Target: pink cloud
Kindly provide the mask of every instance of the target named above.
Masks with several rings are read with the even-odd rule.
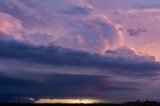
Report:
[[[148,54],[146,53],[140,52],[133,48],[126,45],[127,46],[124,46],[111,50],[106,51],[106,53],[104,55],[108,57],[117,58],[125,58],[123,59],[133,61],[140,62],[145,62],[150,61],[155,62],[156,61],[156,57]]]
[[[8,14],[7,14],[0,12],[0,32],[5,34],[11,37],[12,38],[19,40],[22,40],[22,36],[20,34],[21,31],[23,31],[23,26],[21,21]]]

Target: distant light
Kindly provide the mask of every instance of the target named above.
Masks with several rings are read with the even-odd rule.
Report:
[[[93,99],[40,99],[34,102],[35,103],[60,103],[73,104],[82,104],[80,103],[84,104],[88,104],[97,103],[102,103],[102,101],[101,100]]]

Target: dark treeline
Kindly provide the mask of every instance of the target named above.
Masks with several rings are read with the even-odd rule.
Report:
[[[160,106],[160,102],[152,101],[137,101],[133,102],[129,102],[113,104],[98,103],[92,104],[49,104],[51,103],[47,104],[40,104],[26,103],[4,103],[0,104],[0,106],[3,105],[7,105],[11,104],[12,105],[17,105],[15,106],[20,105],[33,106],[31,105],[35,106],[39,106],[37,105],[44,106],[42,105],[46,106],[44,105],[53,106],[57,106],[55,105],[60,106],[70,106],[74,105],[79,106]]]

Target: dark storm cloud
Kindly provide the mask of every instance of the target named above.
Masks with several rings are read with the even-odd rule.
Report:
[[[11,40],[10,41],[6,40],[0,40],[0,58],[5,59],[11,59],[23,61],[34,62],[38,63],[51,65],[56,66],[61,66],[76,67],[89,68],[104,69],[112,72],[115,73],[123,74],[134,75],[154,75],[156,71],[158,71],[160,68],[159,62],[157,62],[151,59],[144,59],[148,57],[142,57],[135,58],[136,54],[130,57],[117,57],[109,56],[109,57],[97,54],[88,53],[86,52],[76,51],[52,45],[48,46],[36,46],[24,43]],[[140,61],[137,59],[143,60],[145,61]]]
[[[88,75],[84,75],[64,74],[42,74],[38,73],[33,75],[36,77],[40,77],[42,79],[40,80],[26,79],[13,77],[1,74],[0,77],[0,96],[4,95],[10,97],[18,96],[21,97],[43,98],[48,97],[46,98],[53,97],[51,98],[66,97],[70,98],[75,97],[87,97],[108,99],[112,97],[110,93],[115,91],[118,92],[124,92],[124,91],[128,93],[131,92],[140,91],[140,84],[138,83],[132,83],[120,81],[113,80],[109,77],[108,76]]]

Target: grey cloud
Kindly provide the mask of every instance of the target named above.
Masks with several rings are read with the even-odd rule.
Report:
[[[64,10],[64,13],[72,15],[89,15],[91,13],[92,9],[84,7],[72,6],[74,7],[69,8],[68,10]]]
[[[81,98],[81,97],[101,99],[105,99],[116,98],[114,97],[116,96],[112,95],[112,92],[116,91],[118,95],[118,92],[126,92],[127,94],[130,92],[134,92],[141,91],[140,86],[139,88],[139,83],[132,83],[120,81],[113,80],[106,76],[90,75],[84,75],[64,74],[42,74],[38,73],[33,75],[36,77],[40,77],[42,79],[40,80],[35,80],[19,78],[9,76],[1,74],[0,77],[0,90],[1,88],[0,95],[2,96],[4,95],[10,97],[16,97],[14,96],[23,97],[43,98],[56,98],[60,97],[67,98]]]
[[[1,40],[0,41],[1,45],[0,46],[0,58],[5,59],[12,59],[24,61],[33,62],[42,64],[46,64],[56,66],[62,66],[75,67],[90,68],[103,69],[110,72],[115,73],[131,75],[136,75],[138,78],[138,75],[157,75],[156,72],[158,72],[160,68],[159,64],[160,64],[159,62],[154,61],[154,59],[147,56],[138,56],[135,54],[131,55],[129,54],[125,54],[130,56],[128,57],[120,56],[108,56],[84,52],[63,48],[56,46],[52,45],[48,46],[36,46],[22,42],[13,41]],[[141,60],[143,61],[139,61],[139,59]]]

